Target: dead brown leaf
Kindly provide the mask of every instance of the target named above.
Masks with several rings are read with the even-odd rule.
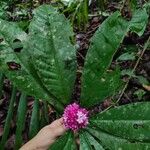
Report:
[[[148,91],[150,91],[150,86],[146,85],[143,85],[144,88]]]

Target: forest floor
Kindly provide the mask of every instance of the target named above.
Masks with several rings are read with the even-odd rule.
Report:
[[[137,35],[129,33],[125,38],[118,51],[115,56],[110,68],[111,69],[115,68],[115,66],[119,65],[122,71],[122,78],[124,81],[126,86],[123,91],[120,91],[115,97],[106,99],[104,102],[92,108],[91,112],[98,112],[103,110],[107,108],[112,105],[114,99],[119,99],[119,105],[121,105],[139,101],[150,101],[150,86],[146,85],[146,83],[150,83],[150,47],[145,51],[143,55],[142,54],[143,50],[143,46],[146,42],[150,36],[150,21],[143,36],[139,37]],[[90,39],[106,17],[100,16],[96,16],[90,18],[86,31],[80,31],[76,28],[74,29],[76,36],[76,40],[79,47],[77,52],[77,56],[78,66],[76,83],[74,92],[73,96],[73,100],[79,101],[80,95],[80,88],[81,82],[82,68],[83,68],[87,50],[89,47]],[[9,102],[11,95],[11,84],[9,80],[5,78],[3,88],[3,95],[0,101],[0,138],[3,133],[4,124],[7,113]],[[5,149],[12,149],[14,144],[16,124],[16,119],[17,109],[15,110],[11,124],[11,130],[7,144]],[[33,98],[29,96],[28,101],[28,111],[27,115],[26,126],[29,126],[29,122],[33,105]],[[49,118],[44,118],[50,122],[55,119],[56,115],[55,111],[50,107],[48,107]],[[119,61],[119,56],[127,52],[127,50],[130,54],[134,52],[133,58],[128,59]],[[111,3],[107,10],[111,11],[115,11],[116,5]],[[27,134],[29,129],[25,127],[24,136],[25,142],[27,139]],[[20,93],[18,91],[17,100],[19,100]],[[43,104],[41,101],[41,109],[43,108]],[[134,69],[136,70],[131,74],[131,71]],[[16,103],[15,107],[17,108],[17,103]],[[140,61],[138,62],[139,57]]]

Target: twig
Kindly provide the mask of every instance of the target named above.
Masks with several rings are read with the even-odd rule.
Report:
[[[120,7],[120,12],[122,12],[125,6],[128,1],[129,0],[124,0],[121,8]]]
[[[131,74],[133,74],[135,71],[139,63],[145,52],[148,47],[150,40],[150,36],[145,44],[141,54],[138,59],[133,69]],[[117,101],[116,100],[116,104],[119,102],[123,95],[127,87],[132,76],[133,75],[130,75],[127,82],[124,87]]]

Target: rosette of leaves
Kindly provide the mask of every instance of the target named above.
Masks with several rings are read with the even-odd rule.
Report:
[[[13,83],[16,87],[25,93],[40,99],[48,101],[58,112],[62,113],[65,106],[71,102],[71,97],[75,81],[76,71],[76,50],[74,45],[69,41],[73,35],[73,31],[68,20],[54,8],[48,5],[42,5],[34,11],[34,16],[29,27],[29,32],[28,34],[22,31],[16,24],[2,20],[0,20],[0,69]],[[129,30],[141,35],[144,31],[148,20],[148,16],[145,9],[141,9],[141,11],[137,10],[131,21],[127,21],[121,17],[120,13],[116,12],[104,21],[91,39],[91,44],[86,57],[82,77],[81,97],[80,104],[87,109],[103,101],[108,97],[114,95],[122,86],[122,82],[120,78],[120,72],[119,68],[112,70],[108,70],[114,55]],[[79,131],[80,145],[80,150],[100,150],[109,149],[114,150],[118,149],[129,150],[143,150],[150,149],[150,102],[142,102],[116,107],[111,109],[97,114],[90,117],[88,127]],[[72,150],[76,149],[75,141],[73,132],[69,130],[66,134],[57,140],[50,148],[52,150],[64,149],[65,150]]]

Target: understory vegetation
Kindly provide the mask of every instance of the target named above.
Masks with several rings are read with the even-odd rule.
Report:
[[[41,128],[62,116],[65,108],[70,104],[75,103],[88,110],[89,116],[89,122],[87,126],[74,132],[70,129],[51,146],[49,150],[74,150],[78,149],[83,150],[150,150],[150,1],[138,0],[108,0],[26,0],[1,0],[0,3],[0,150],[9,149],[13,149],[17,150],[26,142],[34,137]]]

